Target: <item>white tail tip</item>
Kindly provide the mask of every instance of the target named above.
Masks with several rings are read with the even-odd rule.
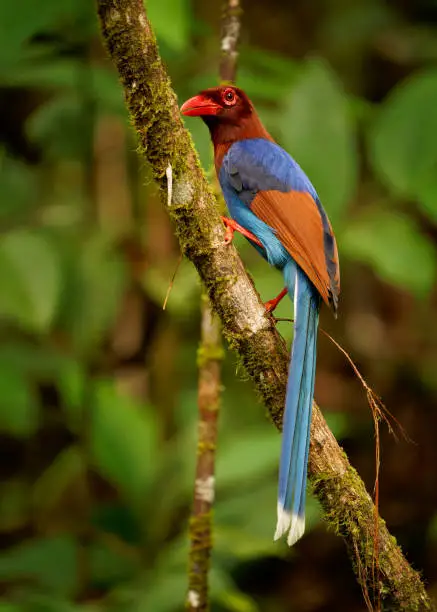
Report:
[[[287,544],[291,546],[304,535],[305,527],[305,518],[296,514],[292,514],[284,509],[282,505],[278,503],[277,512],[277,524],[274,536],[274,540],[277,540],[288,532]]]
[[[289,530],[292,520],[292,516],[290,512],[284,510],[283,506],[278,502],[277,511],[277,523],[276,530],[274,536],[274,540],[277,540],[285,534]]]
[[[291,546],[298,540],[303,536],[305,529],[305,516],[294,515],[293,518],[287,540],[288,545]]]

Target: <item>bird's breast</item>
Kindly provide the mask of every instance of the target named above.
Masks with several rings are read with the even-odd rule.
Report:
[[[219,177],[223,194],[231,217],[238,223],[257,237],[263,245],[264,250],[258,248],[259,252],[270,264],[279,269],[283,269],[286,264],[291,258],[288,252],[276,235],[275,231],[267,224],[256,216],[248,204],[241,200],[240,195],[235,190],[230,183],[227,176],[222,175]]]

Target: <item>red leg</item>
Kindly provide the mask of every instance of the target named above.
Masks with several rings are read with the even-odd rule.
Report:
[[[276,308],[279,303],[287,294],[288,293],[286,288],[284,288],[280,293],[278,296],[271,300],[267,301],[264,305],[267,312],[273,312]]]
[[[262,248],[263,246],[262,244],[256,236],[247,230],[232,219],[222,216],[221,217],[222,221],[226,227],[225,238],[225,244],[229,244],[233,241],[234,232],[236,231],[240,233],[247,238]]]

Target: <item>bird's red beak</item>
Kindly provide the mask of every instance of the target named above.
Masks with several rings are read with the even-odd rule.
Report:
[[[201,95],[198,95],[193,97],[188,100],[182,105],[180,110],[183,115],[188,116],[197,116],[216,115],[222,110],[221,106],[210,99]]]

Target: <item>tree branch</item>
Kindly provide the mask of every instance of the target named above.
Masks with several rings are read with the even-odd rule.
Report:
[[[201,300],[201,341],[198,354],[199,373],[198,396],[198,407],[199,411],[197,457],[193,511],[190,521],[189,586],[186,608],[191,612],[205,612],[209,610],[208,589],[208,577],[212,540],[212,516],[211,512],[215,494],[215,456],[217,436],[217,430],[221,388],[221,363],[223,355],[219,320],[211,308],[207,295],[203,294]]]
[[[160,59],[154,35],[141,0],[97,0],[103,38],[121,79],[128,108],[138,137],[140,154],[149,162],[162,193],[162,199],[173,221],[183,252],[195,265],[217,313],[222,321],[224,334],[232,348],[237,352],[276,425],[280,429],[285,396],[288,356],[287,350],[270,317],[266,315],[259,297],[234,247],[223,245],[224,232],[215,202],[200,166],[189,135],[183,126],[169,79]],[[358,579],[365,589],[373,592],[374,505],[362,481],[335,440],[318,407],[314,405],[311,433],[309,471],[314,490],[323,508],[327,522],[345,541]],[[390,610],[430,610],[432,605],[418,573],[411,568],[383,521],[379,519],[379,587],[384,607]],[[173,181],[171,206],[167,206],[167,186],[166,169],[171,165]]]
[[[221,81],[234,82],[236,78],[236,72],[238,53],[238,46],[240,31],[240,21],[239,17],[241,12],[240,4],[239,0],[228,0],[224,2],[221,30],[221,58],[219,71]]]

